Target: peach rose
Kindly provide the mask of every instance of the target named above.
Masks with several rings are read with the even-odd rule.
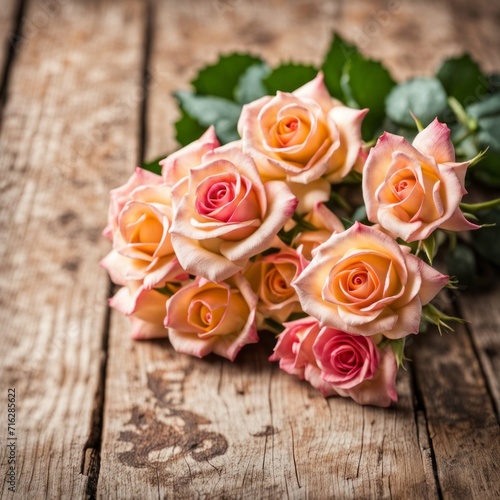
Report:
[[[247,281],[240,274],[234,276],[225,282],[215,283],[199,278],[190,284],[183,287],[170,298],[167,303],[167,312],[164,325],[168,328],[170,341],[176,351],[194,356],[202,357],[212,352],[229,359],[233,360],[244,345],[257,342],[258,338],[255,322],[255,310],[257,302],[257,298]]]
[[[126,287],[122,287],[109,301],[109,305],[130,318],[132,325],[131,337],[135,340],[168,337],[168,332],[164,325],[165,311],[165,306],[168,296],[155,290],[148,290],[139,281],[128,281]]]
[[[200,138],[170,155],[159,162],[162,167],[162,175],[165,182],[168,186],[172,187],[180,180],[188,176],[190,169],[201,164],[202,158],[205,154],[212,151],[221,145],[216,136],[214,127],[210,126]]]
[[[330,96],[323,80],[323,76],[320,72],[315,79],[292,93],[278,92],[275,97],[267,96],[244,106],[238,124],[238,130],[242,138],[243,151],[251,154],[255,160],[261,176],[265,179],[285,179],[290,182],[306,184],[325,176],[329,182],[340,182],[356,165],[362,144],[361,135],[361,123],[368,110],[356,110],[344,106]]]
[[[139,186],[129,196],[129,200],[124,206],[119,217],[118,228],[114,235],[112,252],[102,261],[102,265],[107,269],[113,281],[118,284],[125,285],[125,280],[144,280],[144,286],[148,289],[158,286],[164,281],[166,276],[178,268],[178,262],[174,254],[169,229],[173,215],[172,211],[170,189],[164,184],[154,186]]]
[[[351,228],[341,233],[334,234],[323,244],[316,249],[313,259],[309,265],[292,285],[296,288],[304,311],[319,320],[322,325],[328,326],[350,333],[368,336],[382,333],[389,338],[396,339],[418,331],[421,317],[422,306],[430,301],[448,283],[448,277],[441,274],[408,251],[409,247],[401,246],[392,238],[374,228],[356,222]]]
[[[190,273],[201,276],[214,282],[222,281],[242,270],[251,257],[269,248],[279,230],[293,214],[297,203],[296,199],[283,181],[272,181],[262,183],[254,162],[251,157],[234,148],[205,155],[201,165],[190,170],[189,176],[176,184],[172,190],[175,213],[171,229],[173,247],[182,266]]]
[[[119,216],[124,206],[131,198],[131,194],[137,187],[149,185],[150,186],[158,185],[162,183],[162,177],[158,175],[138,167],[136,167],[135,171],[125,184],[117,188],[111,190],[110,195],[110,203],[108,211],[108,221],[107,225],[103,231],[103,235],[107,238],[112,240],[115,232],[118,228],[118,224]]]
[[[387,133],[383,134],[370,152],[363,171],[363,192],[368,218],[371,222],[378,223],[388,231],[408,242],[426,239],[437,228],[455,231],[475,229],[479,227],[465,219],[459,207],[462,197],[466,192],[464,185],[466,171],[470,162],[455,163],[455,154],[448,127],[435,119],[431,124],[419,133],[411,145],[402,137]]]
[[[313,345],[313,350],[323,380],[333,386],[339,395],[350,397],[359,404],[386,407],[390,405],[391,401],[397,401],[395,382],[397,371],[397,365],[394,353],[389,345],[381,350],[378,349],[372,337],[354,335],[328,327],[322,327]]]
[[[306,184],[302,184],[293,182],[286,182],[292,192],[296,196],[298,203],[296,210],[296,213],[301,215],[313,210],[316,204],[320,202],[325,202],[329,201],[331,193],[331,186],[330,182],[323,178],[321,178]]]
[[[305,221],[313,226],[318,230],[305,230],[299,233],[291,243],[308,260],[312,259],[313,250],[323,243],[328,240],[333,233],[338,233],[344,231],[344,227],[339,218],[322,203],[316,203],[312,210],[302,218]]]
[[[277,252],[257,258],[254,262],[250,263],[248,269],[243,273],[258,297],[257,310],[259,314],[259,326],[263,324],[265,318],[270,318],[282,324],[293,312],[301,312],[302,310],[296,291],[291,285],[292,281],[299,276],[308,263],[305,258],[292,249],[287,247]]]

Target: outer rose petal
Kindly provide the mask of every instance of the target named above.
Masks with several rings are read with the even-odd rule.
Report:
[[[119,215],[127,201],[131,199],[131,194],[138,186],[157,185],[161,184],[162,180],[161,176],[158,175],[141,168],[136,167],[135,171],[125,184],[110,191],[110,203],[108,211],[108,223],[106,227],[103,231],[103,235],[107,238],[112,240],[113,234],[118,227],[118,221]]]
[[[326,115],[337,102],[332,99],[324,82],[324,75],[320,71],[314,79],[293,92],[294,95],[301,98],[308,98],[313,100],[319,104]]]
[[[279,336],[272,355],[269,358],[270,361],[279,361],[280,368],[288,373],[295,375],[302,379],[305,379],[305,372],[308,366],[312,365],[317,368],[314,354],[312,348],[320,329],[319,323],[315,318],[307,317],[284,323],[285,330]]]
[[[116,309],[123,314],[129,317],[132,323],[133,327],[131,334],[132,338],[136,340],[154,338],[162,338],[168,336],[168,332],[163,323],[165,311],[166,296],[153,290],[145,290],[141,285],[134,291],[135,285],[131,285],[131,289],[125,288],[121,288],[109,301],[110,306]]]
[[[346,177],[358,161],[362,158],[361,151],[362,146],[361,127],[362,122],[369,110],[367,109],[360,110],[354,109],[344,106],[336,106],[330,112],[329,117],[335,123],[340,135],[340,147],[334,152],[330,161],[330,167],[326,173],[326,176],[329,182],[334,183],[341,182],[344,177]],[[363,166],[358,164],[357,171]]]
[[[224,280],[235,274],[243,269],[247,261],[246,260],[238,262],[231,261],[222,255],[213,252],[201,246],[200,242],[178,234],[172,234],[172,242],[179,260],[183,268],[189,273],[202,276],[214,282],[219,282]]]
[[[181,179],[189,175],[189,170],[193,167],[200,165],[202,161],[202,157],[208,152],[212,151],[220,145],[215,133],[215,128],[211,125],[200,138],[170,155],[160,162],[162,169],[162,175],[167,185],[172,187]]]
[[[311,211],[319,203],[326,202],[330,199],[331,189],[331,184],[325,179],[321,178],[306,184],[291,182],[287,182],[288,186],[292,192],[298,199],[298,204],[296,210],[297,214],[303,214]]]
[[[124,286],[126,285],[126,281],[127,271],[130,263],[130,259],[121,255],[117,251],[113,250],[106,255],[101,261],[100,264],[108,273],[113,283]]]
[[[437,163],[455,162],[455,153],[453,144],[450,138],[451,131],[446,125],[439,122],[437,118],[435,118],[432,123],[423,130],[419,132],[411,144],[419,151],[428,156],[434,157]]]
[[[396,391],[395,382],[397,371],[397,366],[395,356],[389,345],[387,347],[379,351],[380,355],[380,363],[376,374],[374,378],[366,381],[357,386],[344,392],[349,396],[360,405],[371,405],[383,407],[388,407],[392,401],[396,402],[398,399]]]
[[[188,287],[195,289],[205,283],[201,278],[194,283],[181,290],[171,298],[167,304],[167,316],[164,323],[168,327],[170,342],[177,352],[188,354],[199,357],[203,357],[212,352],[233,361],[240,350],[246,344],[258,342],[258,336],[255,321],[255,313],[257,298],[246,280],[240,275],[235,275],[229,281],[232,285],[224,284],[229,289],[239,290],[247,306],[249,313],[242,328],[238,331],[215,335],[206,334],[202,336],[193,331],[189,331],[189,323],[182,316],[188,314],[190,297],[190,291]],[[238,311],[227,310],[225,314],[230,316],[238,313]],[[179,317],[173,321],[169,315],[170,310],[170,315],[175,314]],[[176,328],[171,327],[172,323],[183,325]],[[173,306],[176,301],[177,307]],[[179,308],[179,299],[181,299]]]
[[[321,371],[316,365],[310,364],[306,366],[304,379],[305,378],[312,386],[320,391],[324,397],[328,397],[337,395],[341,395],[338,389],[335,389],[333,385],[326,382],[321,375]]]

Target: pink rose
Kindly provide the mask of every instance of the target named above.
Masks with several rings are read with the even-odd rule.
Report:
[[[293,240],[292,245],[308,260],[312,259],[313,250],[323,243],[327,241],[333,233],[338,233],[344,231],[344,227],[339,218],[322,203],[316,203],[311,211],[303,217],[303,220],[316,228],[316,230],[305,230],[299,233]]]
[[[397,401],[395,382],[397,367],[395,356],[389,345],[380,351],[371,337],[353,335],[328,327],[322,327],[314,343],[313,348],[317,363],[321,371],[322,379],[333,386],[339,395],[352,397],[357,403],[386,407],[390,405],[391,401]]]
[[[348,230],[331,236],[328,241],[317,248],[312,261],[293,284],[297,291],[304,311],[319,320],[321,324],[350,333],[368,336],[382,333],[389,338],[396,339],[418,331],[423,305],[429,302],[448,283],[448,277],[441,274],[418,258],[410,254],[408,247],[398,245],[394,239],[378,230],[357,222]]]
[[[338,394],[332,386],[321,378],[321,372],[317,364],[315,355],[313,351],[313,345],[321,328],[318,321],[314,318],[310,317],[306,317],[295,321],[284,323],[285,329],[279,336],[273,353],[268,360],[273,361],[279,361],[280,368],[286,372],[306,380],[314,387],[321,391],[324,396],[330,396]]]
[[[315,79],[292,93],[278,92],[275,97],[267,96],[244,106],[238,124],[238,130],[242,138],[243,151],[251,154],[255,160],[261,176],[265,179],[285,179],[290,182],[306,184],[325,176],[329,182],[340,182],[355,166],[362,146],[361,133],[361,123],[368,110],[357,110],[346,107],[331,97],[323,81],[323,76],[320,72]]]
[[[164,180],[168,186],[173,187],[177,182],[185,177],[189,176],[190,169],[199,165],[203,156],[207,153],[212,151],[221,145],[216,136],[214,127],[211,125],[199,139],[173,153],[166,158],[159,162],[162,167],[162,173]]]
[[[258,338],[255,322],[255,311],[257,299],[250,286],[241,275],[235,275],[226,282],[214,283],[199,277],[190,284],[184,286],[167,301],[167,312],[164,325],[168,328],[170,341],[177,352],[203,357],[212,352],[229,359],[233,360],[244,345],[257,342]]]
[[[291,285],[292,281],[299,276],[308,263],[305,258],[292,249],[286,247],[278,252],[259,257],[250,264],[244,275],[259,298],[257,309],[260,317],[259,326],[263,324],[265,318],[270,318],[280,323],[284,322],[293,312],[301,312],[302,310],[296,291]]]
[[[119,217],[118,228],[114,233],[113,250],[101,263],[107,269],[114,282],[125,286],[125,280],[144,280],[144,288],[152,288],[157,286],[165,280],[166,276],[176,270],[179,265],[174,253],[169,232],[171,220],[173,216],[171,202],[170,189],[165,185],[139,186],[129,195],[129,199],[122,209]]]
[[[221,152],[215,151],[204,156],[202,165],[190,169],[189,176],[176,184],[172,190],[175,213],[171,229],[173,247],[182,266],[189,272],[215,282],[222,281],[242,270],[251,257],[269,248],[283,225],[293,214],[297,203],[296,199],[283,181],[272,181],[262,183],[254,162],[251,157],[235,149],[226,149]]]
[[[138,167],[137,167],[132,175],[124,185],[123,185],[110,191],[110,203],[108,211],[108,223],[106,227],[103,231],[103,235],[107,238],[112,240],[115,232],[118,228],[118,222],[119,216],[125,204],[131,199],[130,195],[137,187],[149,185],[150,186],[162,184],[162,177],[158,175]]]
[[[392,401],[397,401],[395,382],[397,367],[394,354],[390,346],[379,351],[373,338],[353,335],[327,327],[322,327],[315,318],[307,317],[302,319],[285,323],[285,329],[279,336],[273,353],[269,359],[271,361],[279,361],[280,368],[286,372],[306,380],[326,397],[335,395],[350,397],[358,403],[364,405],[389,406]]]
[[[397,237],[409,242],[425,239],[437,228],[455,231],[474,229],[479,227],[466,220],[459,207],[462,197],[466,192],[464,185],[466,171],[470,162],[455,163],[455,154],[448,127],[435,119],[432,123],[417,135],[411,145],[402,137],[386,133],[381,136],[376,145],[370,152],[363,171],[363,192],[368,218],[371,222],[378,223]]]
[[[109,305],[130,318],[132,325],[131,337],[135,340],[168,337],[168,330],[164,327],[165,307],[168,296],[155,290],[147,290],[140,282],[134,281],[129,281],[126,287],[122,287],[109,301]]]

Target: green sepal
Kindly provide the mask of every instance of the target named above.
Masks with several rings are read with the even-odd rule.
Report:
[[[405,347],[406,337],[398,339],[390,339],[385,337],[377,346],[379,350],[384,348],[389,345],[392,349],[396,358],[397,368],[403,368],[406,372],[406,368],[404,364],[405,361],[412,361],[406,357],[404,351]]]
[[[466,321],[461,318],[447,315],[438,309],[432,304],[428,303],[422,307],[422,318],[427,322],[436,325],[441,336],[442,334],[442,329],[448,330],[453,332],[455,330],[447,323],[451,321],[460,323],[464,323]]]

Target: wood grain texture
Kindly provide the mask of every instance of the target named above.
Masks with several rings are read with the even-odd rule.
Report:
[[[286,374],[267,361],[271,342],[246,347],[234,364],[214,356],[199,360],[176,354],[166,341],[135,342],[129,339],[130,325],[125,317],[107,311],[108,278],[96,265],[110,247],[99,235],[105,222],[109,189],[126,181],[142,151],[148,160],[175,149],[173,124],[178,115],[170,91],[185,88],[201,66],[216,61],[220,53],[251,51],[274,65],[287,60],[319,64],[335,30],[371,57],[382,59],[398,79],[433,72],[441,59],[470,49],[486,70],[500,70],[499,2],[456,0],[445,2],[407,0],[341,1],[152,0],[148,2],[127,1],[25,0],[20,51],[14,54],[0,135],[0,259],[0,317],[2,328],[0,394],[17,387],[17,488],[19,498],[416,498],[494,498],[499,496],[499,430],[498,293],[459,303],[471,326],[441,338],[436,332],[416,338],[411,355],[414,360],[411,371],[398,374],[399,402],[391,409],[364,408],[340,397],[326,400],[306,384]],[[6,462],[5,433],[0,433],[1,497],[10,498],[3,467]],[[15,0],[3,0],[0,26],[12,25]]]
[[[289,376],[267,361],[270,351],[269,342],[245,348],[234,363],[213,356],[199,360],[175,353],[166,340],[140,343],[126,339],[128,325],[123,317],[112,315],[105,412],[105,427],[98,494],[99,498],[191,498],[198,496],[209,498],[312,498],[379,497],[389,495],[408,498],[427,498],[435,496],[431,462],[427,442],[418,442],[417,417],[413,410],[409,374],[402,376],[399,382],[400,401],[395,409],[364,408],[344,399],[325,399],[308,385]]]
[[[498,418],[500,414],[500,313],[498,306],[500,299],[500,288],[497,281],[495,288],[485,293],[476,294],[472,296],[466,293],[458,298],[459,307],[463,316],[468,322],[466,326],[470,332],[473,346],[479,357],[481,368],[486,380],[487,387],[491,395]]]
[[[483,377],[479,361],[463,325],[458,325],[455,332],[441,336],[434,331],[419,336],[410,354],[415,372],[421,400],[424,406],[431,443],[435,457],[438,478],[441,492],[444,498],[497,498],[500,494],[500,429],[494,411],[493,405]]]
[[[17,494],[19,498],[84,498],[89,479],[82,472],[83,453],[90,435],[95,393],[99,388],[103,337],[107,309],[108,277],[97,265],[107,247],[100,234],[105,223],[109,189],[124,178],[123,165],[132,165],[137,155],[138,105],[133,99],[136,85],[140,84],[142,49],[142,7],[136,2],[83,3],[78,1],[52,2],[53,10],[46,12],[47,2],[29,2],[24,22],[39,26],[23,43],[12,66],[0,140],[1,195],[0,224],[1,239],[0,298],[2,345],[0,386],[2,417],[6,407],[7,387],[15,387],[17,395]],[[7,458],[6,432],[2,425],[0,454],[2,495],[9,497],[4,466]]]
[[[0,83],[4,78],[4,74],[7,68],[9,57],[11,58],[16,40],[16,32],[17,19],[21,1],[19,0],[3,0],[0,12]]]

